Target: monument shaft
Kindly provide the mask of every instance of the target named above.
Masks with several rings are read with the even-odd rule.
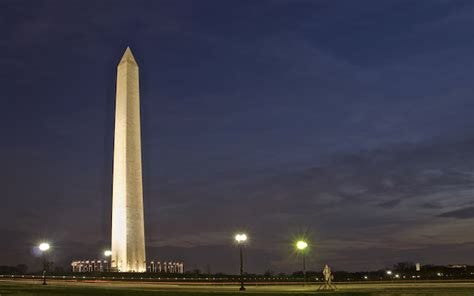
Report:
[[[139,83],[139,69],[131,50],[127,48],[117,68],[116,103],[114,147],[113,180],[112,229],[112,249],[111,266],[114,270],[122,272],[146,272],[143,201],[141,143],[140,112]]]

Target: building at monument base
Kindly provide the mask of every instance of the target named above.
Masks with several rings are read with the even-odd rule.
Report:
[[[110,266],[108,261],[106,260],[74,260],[76,261],[71,262],[72,271],[75,272],[109,272],[110,270]]]
[[[110,267],[110,263],[106,260],[97,260],[75,260],[71,262],[72,272],[84,273],[101,272],[114,272],[113,268]],[[160,261],[151,261],[146,264],[146,272],[151,273],[179,274],[184,274],[184,262]]]
[[[162,263],[159,261],[151,261],[147,266],[147,271],[153,273],[174,273],[183,274],[184,272],[184,264],[181,262],[166,262],[166,261]]]

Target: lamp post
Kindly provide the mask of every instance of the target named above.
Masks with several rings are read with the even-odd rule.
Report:
[[[110,250],[105,250],[104,252],[104,256],[107,258],[109,258],[110,257],[111,259],[112,251]],[[106,272],[109,272],[110,270],[110,259],[108,259],[106,261],[107,265]]]
[[[303,260],[303,266],[302,264],[303,270],[304,284],[306,284],[306,272],[305,255],[305,250],[307,249],[308,245],[308,243],[302,240],[300,240],[296,242],[296,247],[298,251],[302,254]]]
[[[47,285],[46,280],[46,273],[47,267],[46,252],[50,249],[50,245],[48,243],[44,242],[42,243],[40,243],[38,247],[42,254],[43,260],[43,285]]]
[[[243,273],[243,246],[247,239],[247,235],[242,233],[235,235],[235,240],[239,246],[240,250],[240,279],[241,285],[239,290],[241,291],[245,291]]]

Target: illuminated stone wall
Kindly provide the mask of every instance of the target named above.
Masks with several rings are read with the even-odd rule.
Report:
[[[110,271],[109,266],[109,262],[106,260],[97,260],[93,259],[95,260],[76,260],[72,262],[71,263],[72,271],[75,272],[106,272]]]
[[[163,261],[165,262],[156,261],[152,261],[148,264],[147,269],[147,271],[153,273],[172,273],[183,274],[184,272],[184,264],[181,262],[169,262]]]

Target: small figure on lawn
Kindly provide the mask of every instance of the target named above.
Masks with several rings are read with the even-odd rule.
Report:
[[[330,267],[326,264],[323,269],[324,283],[324,284],[319,287],[318,290],[318,291],[323,290],[336,290],[336,287],[332,284],[333,276]]]

